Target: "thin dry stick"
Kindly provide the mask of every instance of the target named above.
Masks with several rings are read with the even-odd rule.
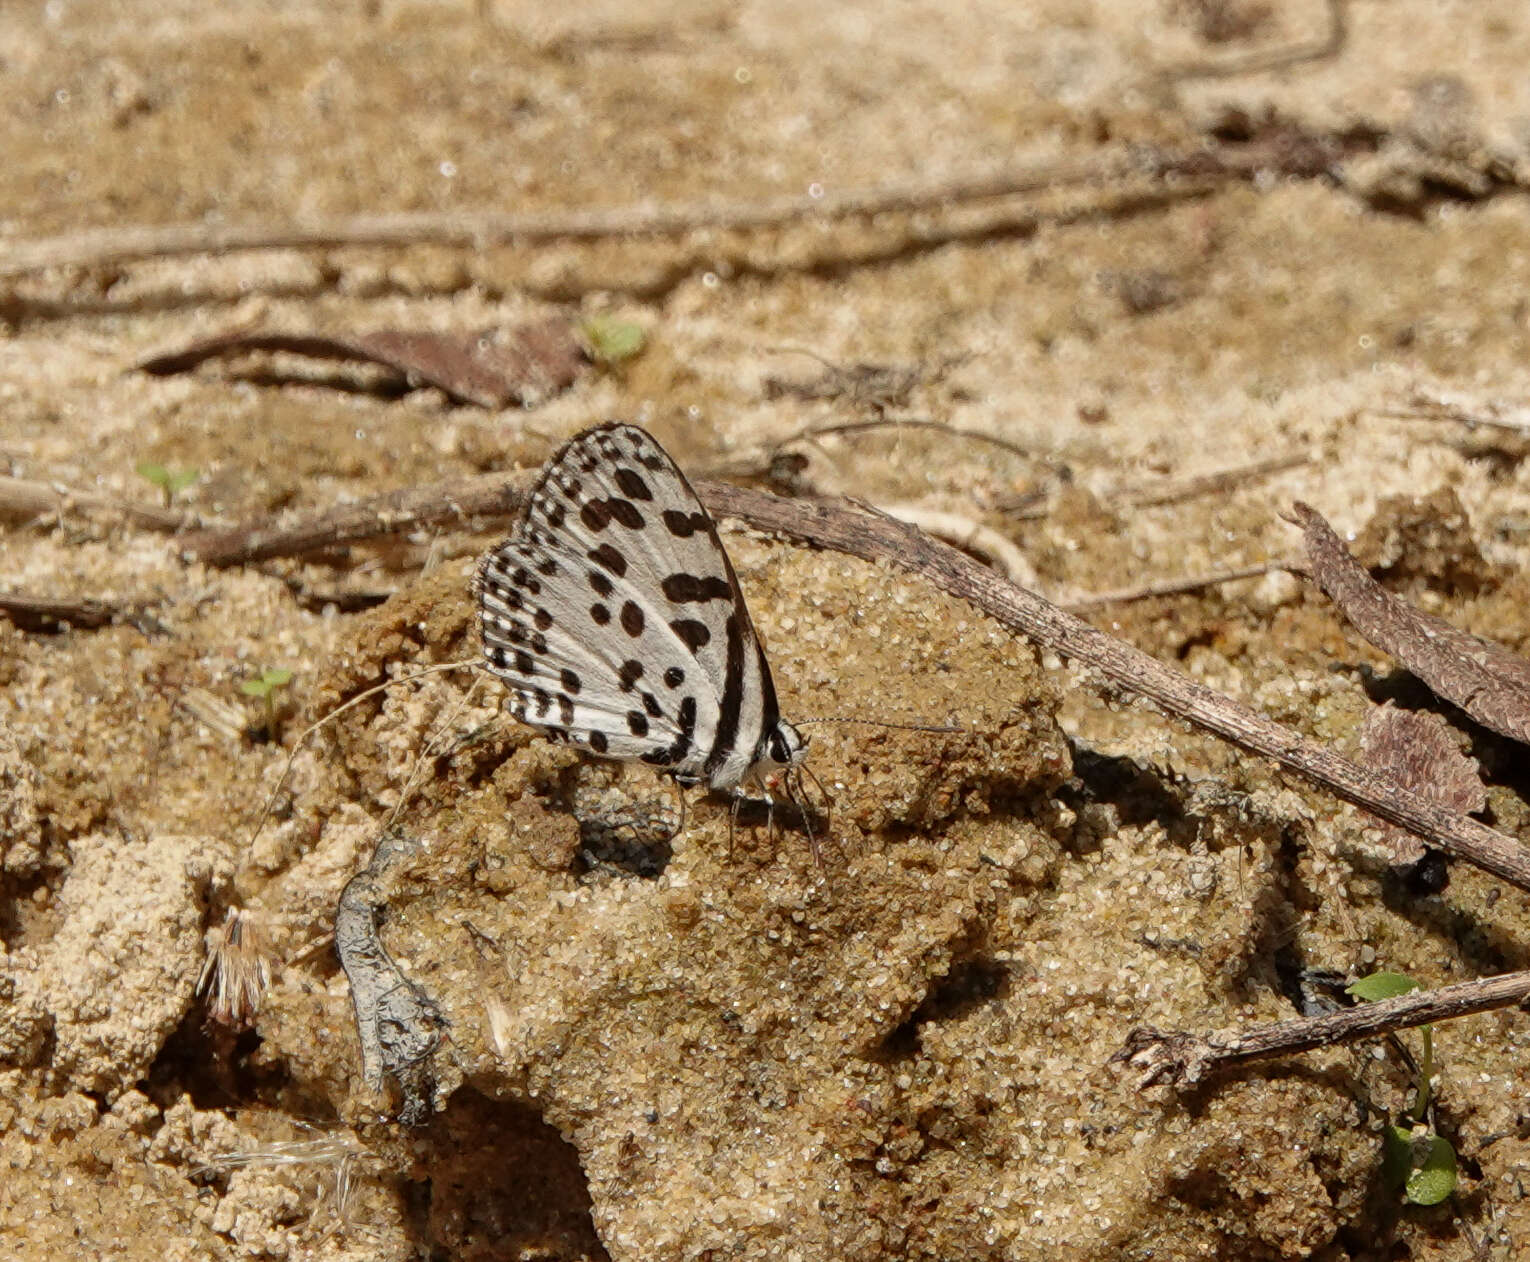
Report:
[[[244,250],[312,249],[354,246],[399,247],[432,244],[478,249],[498,244],[600,239],[637,235],[678,235],[698,230],[729,231],[777,228],[797,221],[927,211],[1086,184],[1106,184],[1136,178],[1186,177],[1245,180],[1269,171],[1295,176],[1318,176],[1330,170],[1356,142],[1274,127],[1245,144],[1194,147],[1180,152],[1150,152],[1141,148],[1080,159],[1007,166],[970,174],[892,182],[861,188],[730,203],[711,202],[543,212],[402,212],[346,217],[303,224],[211,224],[137,225],[86,230],[49,238],[9,243],[0,253],[0,277],[21,275],[57,266],[85,267],[136,260]]]
[[[837,218],[925,210],[953,203],[986,200],[1085,183],[1112,181],[1146,173],[1140,156],[1124,154],[999,169],[965,176],[894,182],[840,192],[808,193],[746,202],[707,202],[539,212],[401,212],[353,216],[302,224],[216,224],[142,225],[88,230],[56,237],[12,243],[0,256],[0,276],[18,275],[56,266],[87,266],[146,258],[232,251],[433,244],[478,249],[505,243],[531,244],[553,240],[587,240],[636,235],[675,235],[696,230],[746,230],[768,228],[807,218]]]
[[[189,514],[116,500],[59,484],[0,475],[0,519],[28,520],[71,511],[87,511],[120,514],[147,528],[168,531],[183,530],[195,520]]]
[[[1270,757],[1285,769],[1523,889],[1530,890],[1530,851],[1508,836],[1400,788],[1390,777],[1360,766],[1062,610],[944,544],[903,523],[827,504],[786,500],[764,492],[705,481],[696,488],[713,515],[735,517],[760,530],[866,559],[890,562],[982,610],[1007,627],[1068,658],[1086,663],[1118,686],[1153,701],[1165,711],[1245,749]],[[191,558],[219,565],[288,554],[477,515],[513,513],[525,499],[520,483],[488,474],[469,481],[392,493],[286,527],[264,523],[186,538],[186,551]]]
[[[958,428],[938,421],[916,418],[885,417],[861,421],[832,424],[807,428],[777,444],[776,451],[796,441],[835,435],[845,435],[882,429],[919,429],[935,431],[946,436],[989,444],[1028,461],[1037,461],[1051,468],[1057,468],[1057,462],[1049,457],[998,436],[981,431]]]
[[[1072,612],[1079,612],[1111,604],[1124,603],[1155,597],[1185,594],[1221,584],[1263,575],[1272,571],[1292,568],[1289,563],[1277,560],[1257,563],[1202,575],[1161,581],[1107,592],[1090,594],[1059,602],[1061,607]]]
[[[1209,495],[1224,494],[1241,488],[1256,479],[1311,464],[1311,457],[1304,454],[1292,454],[1185,478],[1162,479],[1147,483],[1117,487],[1102,493],[1101,500],[1108,504],[1122,503],[1132,507],[1147,507],[1165,505]],[[1037,503],[1037,494],[1033,492],[1021,496],[998,500],[994,507],[1014,520],[1037,520],[1049,515],[1053,508],[1045,502]]]
[[[1212,1070],[1260,1059],[1270,1058],[1509,1006],[1530,999],[1530,971],[1522,971],[1363,1004],[1323,1016],[1203,1035],[1180,1032],[1161,1032],[1148,1026],[1132,1031],[1125,1046],[1112,1057],[1112,1063],[1126,1063],[1141,1071],[1140,1088],[1166,1082],[1190,1087]]]
[[[1311,456],[1304,454],[1292,454],[1202,475],[1154,483],[1125,491],[1120,496],[1134,507],[1160,506],[1209,495],[1222,494],[1242,487],[1255,479],[1301,467],[1311,463]]]
[[[306,742],[319,728],[368,698],[397,686],[437,672],[464,669],[481,669],[482,663],[475,658],[429,666],[371,687],[357,694],[325,714],[304,729],[293,744],[276,784],[267,800],[246,847],[247,852],[253,848],[269,818],[298,754]]]
[[[132,616],[139,607],[85,598],[35,597],[17,593],[0,593],[0,611],[25,628],[49,627],[65,624],[81,629],[98,628]]]

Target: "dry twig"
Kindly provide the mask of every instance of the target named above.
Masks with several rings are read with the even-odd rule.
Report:
[[[1293,454],[1184,478],[1170,478],[1114,488],[1101,494],[1102,503],[1113,506],[1146,507],[1167,505],[1205,496],[1225,494],[1242,488],[1254,480],[1303,466],[1311,462],[1311,457],[1304,454]],[[1018,496],[1007,497],[996,502],[994,508],[1017,520],[1037,520],[1049,515],[1053,509],[1035,491]]]
[[[300,223],[129,225],[80,231],[50,238],[7,243],[0,251],[0,277],[25,275],[54,267],[88,267],[147,259],[250,250],[323,249],[352,246],[403,247],[431,244],[478,250],[501,244],[529,244],[557,240],[600,240],[624,236],[769,229],[804,221],[947,210],[960,205],[1088,184],[1107,185],[1140,178],[1159,182],[1166,177],[1209,180],[1249,179],[1269,170],[1296,177],[1326,174],[1358,143],[1354,139],[1325,137],[1283,125],[1268,125],[1248,141],[1154,153],[1135,148],[1102,156],[1005,167],[964,175],[891,182],[869,187],[729,203],[714,202],[538,212],[395,212]]]
[[[861,421],[832,424],[806,428],[777,444],[777,451],[795,442],[835,435],[846,435],[880,429],[915,429],[935,431],[948,437],[989,444],[1027,461],[1039,462],[1051,468],[1057,468],[1057,462],[1046,456],[999,436],[980,431],[957,428],[941,422],[919,418],[882,417]]]
[[[1110,1059],[1140,1072],[1138,1088],[1161,1084],[1192,1087],[1212,1070],[1368,1037],[1522,1003],[1530,996],[1530,971],[1523,971],[1362,1004],[1322,1016],[1204,1035],[1142,1027],[1132,1031],[1125,1045]]]
[[[27,521],[70,512],[84,512],[123,516],[145,528],[163,531],[175,531],[187,528],[195,519],[186,514],[171,510],[119,501],[90,492],[53,483],[0,475],[0,519]]]
[[[737,518],[757,529],[873,561],[888,561],[974,606],[1043,647],[1091,666],[1119,687],[1149,699],[1168,712],[1249,751],[1270,757],[1285,769],[1523,889],[1530,890],[1530,851],[1508,836],[1399,787],[1390,777],[1364,768],[1075,617],[952,548],[903,523],[833,505],[786,500],[757,490],[704,481],[696,489],[712,514]],[[219,565],[294,553],[473,516],[513,514],[524,500],[523,482],[490,475],[468,481],[396,492],[285,527],[265,522],[186,538],[186,553],[192,558]]]
[[[1160,581],[1112,591],[1084,595],[1060,603],[1064,609],[1074,612],[1080,612],[1112,604],[1125,603],[1156,597],[1186,594],[1214,586],[1290,568],[1288,563],[1276,560],[1257,563],[1207,574]]]
[[[36,597],[13,593],[0,595],[0,611],[23,629],[49,631],[68,625],[80,629],[94,629],[131,617],[138,608],[86,598],[81,599]]]

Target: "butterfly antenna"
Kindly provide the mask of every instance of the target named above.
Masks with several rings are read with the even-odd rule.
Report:
[[[403,683],[407,683],[433,673],[462,669],[481,669],[480,659],[478,657],[430,666],[366,689],[313,722],[300,734],[294,743],[276,785],[267,800],[246,848],[252,848],[260,836],[274,808],[277,799],[289,776],[296,758],[306,741],[320,728],[349,709],[376,694]]]

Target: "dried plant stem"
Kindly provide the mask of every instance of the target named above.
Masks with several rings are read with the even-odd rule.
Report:
[[[98,628],[129,617],[137,611],[137,607],[86,598],[37,597],[16,593],[0,593],[0,611],[25,629],[46,629],[65,624],[81,629]]]
[[[1201,575],[1167,580],[1099,593],[1083,595],[1059,603],[1064,608],[1074,613],[1112,604],[1126,603],[1155,597],[1177,595],[1203,590],[1209,587],[1248,578],[1261,576],[1273,571],[1291,569],[1290,563],[1277,560],[1261,562]]]
[[[1112,1057],[1112,1063],[1127,1064],[1140,1072],[1139,1087],[1165,1083],[1189,1087],[1215,1069],[1375,1036],[1397,1030],[1510,1006],[1530,999],[1530,971],[1523,971],[1362,1004],[1323,1016],[1202,1035],[1143,1027],[1132,1031],[1125,1046]]]
[[[302,223],[132,225],[84,230],[49,238],[7,243],[0,251],[0,277],[22,275],[58,266],[86,267],[127,261],[247,250],[310,249],[363,246],[396,248],[427,244],[477,249],[500,244],[530,244],[558,240],[598,240],[637,235],[679,235],[698,230],[733,231],[778,228],[795,222],[915,212],[938,212],[961,205],[1087,184],[1105,186],[1130,180],[1247,179],[1269,171],[1300,177],[1326,173],[1355,142],[1275,127],[1241,144],[1225,143],[1164,152],[1135,148],[1082,158],[1007,165],[977,172],[748,201],[691,203],[537,212],[393,212]]]
[[[944,544],[903,523],[834,505],[782,499],[761,491],[703,481],[697,491],[713,515],[735,517],[758,529],[869,560],[893,563],[978,608],[1039,645],[1092,667],[1115,685],[1153,701],[1165,711],[1249,751],[1268,756],[1285,769],[1523,889],[1530,890],[1530,851],[1508,836],[1402,789],[1389,776],[1360,766],[1083,621]],[[396,492],[285,527],[264,523],[185,538],[187,556],[213,564],[229,564],[292,553],[479,515],[514,513],[523,500],[523,482],[490,475],[468,481]]]
[[[100,495],[55,483],[0,476],[0,519],[29,520],[72,511],[101,512],[125,516],[136,524],[150,529],[171,531],[185,529],[193,519],[186,513],[114,500]]]

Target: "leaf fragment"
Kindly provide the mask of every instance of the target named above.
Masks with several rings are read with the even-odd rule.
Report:
[[[455,402],[496,409],[513,405],[532,407],[572,386],[587,362],[586,351],[569,320],[555,317],[520,325],[457,333],[396,329],[347,334],[317,334],[240,332],[216,336],[139,362],[138,369],[157,375],[182,373],[212,359],[256,352],[285,352],[323,359],[370,363],[390,370],[406,384],[438,387]]]
[[[1479,812],[1488,804],[1477,761],[1460,750],[1455,730],[1438,715],[1425,711],[1400,710],[1389,703],[1370,710],[1360,729],[1361,764],[1383,772],[1410,791],[1464,815]],[[1389,824],[1383,826],[1383,836],[1397,864],[1417,863],[1427,850],[1414,835]]]
[[[1323,517],[1305,503],[1295,504],[1292,518],[1302,530],[1312,577],[1363,637],[1397,659],[1441,697],[1457,705],[1479,723],[1515,740],[1530,743],[1530,661],[1497,643],[1459,629],[1404,602],[1382,588],[1355,559]]]

